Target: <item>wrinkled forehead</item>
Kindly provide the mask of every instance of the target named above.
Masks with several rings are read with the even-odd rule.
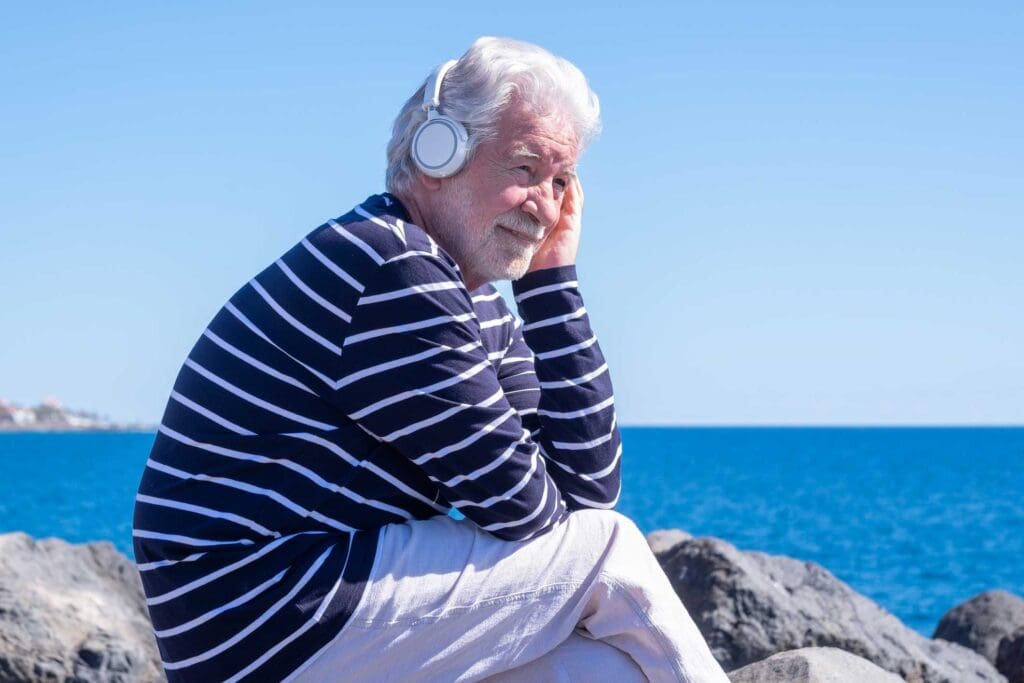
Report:
[[[496,141],[502,154],[509,159],[522,158],[561,168],[574,168],[579,154],[579,141],[571,118],[559,111],[541,113],[521,106],[510,106],[501,116],[498,123]]]

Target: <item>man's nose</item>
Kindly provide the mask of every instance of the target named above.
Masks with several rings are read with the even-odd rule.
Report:
[[[553,226],[559,217],[560,211],[560,200],[555,196],[549,183],[538,183],[531,188],[528,197],[521,207],[524,211],[533,217],[536,222],[546,228]]]

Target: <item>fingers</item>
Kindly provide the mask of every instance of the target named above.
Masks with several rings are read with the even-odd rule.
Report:
[[[563,212],[570,214],[577,214],[581,213],[583,204],[583,192],[581,184],[578,177],[574,175],[566,189],[565,201],[563,203]]]

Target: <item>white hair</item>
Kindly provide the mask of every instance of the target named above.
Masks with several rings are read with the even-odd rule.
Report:
[[[478,143],[493,137],[500,114],[514,96],[528,106],[541,112],[558,111],[565,114],[573,124],[581,153],[600,131],[600,110],[598,97],[590,88],[583,73],[573,64],[536,45],[511,39],[485,36],[477,39],[443,79],[439,112],[463,123],[469,135],[467,148],[470,158]],[[389,192],[397,194],[407,190],[419,172],[410,155],[410,147],[416,129],[427,117],[422,108],[426,80],[406,102],[394,122],[391,139],[387,147],[386,187]]]

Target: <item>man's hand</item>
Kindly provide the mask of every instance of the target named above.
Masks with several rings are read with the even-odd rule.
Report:
[[[533,256],[527,272],[560,266],[575,264],[579,244],[584,196],[578,177],[574,175],[570,181],[562,201],[560,217]]]

